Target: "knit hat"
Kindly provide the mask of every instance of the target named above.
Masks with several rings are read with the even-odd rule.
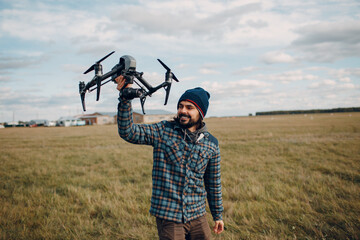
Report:
[[[181,101],[188,101],[195,105],[198,110],[200,114],[202,119],[205,117],[209,104],[209,102],[210,94],[202,88],[200,87],[195,87],[197,88],[187,90],[180,98],[178,102],[178,106]]]

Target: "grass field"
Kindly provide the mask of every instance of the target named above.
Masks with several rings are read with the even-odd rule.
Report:
[[[213,239],[360,239],[360,113],[297,115],[206,119],[210,131],[219,139],[222,158],[222,172],[225,232]],[[157,239],[155,219],[149,213],[151,189],[152,148],[148,146],[130,145],[118,137],[116,125],[63,128],[14,128],[0,129],[0,239]],[[208,213],[209,224],[214,225]]]

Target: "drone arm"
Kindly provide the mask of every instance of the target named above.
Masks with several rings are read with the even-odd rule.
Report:
[[[147,95],[149,95],[156,91],[157,90],[153,91],[151,90],[155,89],[142,77],[143,73],[136,72],[135,77],[147,88],[150,93]]]
[[[112,70],[107,73],[106,73],[100,78],[102,78],[101,82],[102,81],[106,79],[115,75],[120,75],[124,68],[124,66],[122,65],[116,65]],[[112,78],[111,80],[113,80]]]
[[[155,92],[161,88],[164,88],[166,92],[165,98],[165,102],[164,105],[166,105],[168,101],[170,91],[171,87],[171,81],[168,81],[168,80],[162,83],[155,87],[152,87],[142,76],[142,72],[141,74],[137,74],[136,77],[148,90],[146,93],[147,97],[148,96]],[[142,108],[145,101],[141,99]]]
[[[123,67],[121,64],[120,66],[116,66],[110,71],[101,76],[95,76],[91,81],[87,83],[84,89],[84,91],[89,90],[90,92],[96,89],[98,88],[96,87],[90,90],[90,88],[96,85],[97,85],[97,81],[98,79],[100,83],[106,79],[115,75],[120,75],[123,69]],[[114,79],[111,79],[101,84],[101,86],[112,80]]]

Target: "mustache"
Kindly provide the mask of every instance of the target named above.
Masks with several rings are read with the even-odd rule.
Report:
[[[179,113],[178,118],[185,117],[187,117],[191,119],[191,116],[186,114],[180,114]]]

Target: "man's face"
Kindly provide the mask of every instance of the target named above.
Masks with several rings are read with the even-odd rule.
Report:
[[[179,120],[179,123],[182,127],[187,128],[190,130],[196,130],[196,126],[199,122],[200,118],[200,114],[198,110],[195,106],[195,105],[190,102],[186,101],[181,101],[178,106],[177,116]]]

